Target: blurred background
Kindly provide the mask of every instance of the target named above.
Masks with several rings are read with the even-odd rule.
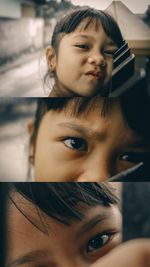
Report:
[[[88,5],[100,9],[105,9],[113,15],[117,21],[125,37],[136,56],[137,66],[143,67],[148,70],[150,53],[150,4],[149,0],[144,0],[140,1],[134,0],[124,0],[120,1],[104,0],[23,0],[0,0],[0,96],[19,97],[37,97],[46,96],[50,93],[48,89],[44,90],[41,79],[44,76],[46,63],[44,56],[44,48],[50,44],[51,36],[52,31],[57,19],[60,17],[75,5]]]
[[[31,170],[28,158],[29,156],[29,142],[28,125],[34,118],[36,108],[36,104],[37,98],[0,98],[0,181],[26,181],[28,176],[31,180],[31,176],[29,172]]]

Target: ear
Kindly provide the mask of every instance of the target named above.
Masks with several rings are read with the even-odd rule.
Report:
[[[46,58],[48,66],[51,71],[54,71],[56,66],[56,54],[53,47],[52,46],[48,46],[46,49]]]
[[[30,122],[29,122],[27,126],[29,137],[30,142],[29,143],[29,162],[33,165],[34,165],[35,147],[33,143],[32,142],[32,138],[34,131],[34,126],[32,121]]]

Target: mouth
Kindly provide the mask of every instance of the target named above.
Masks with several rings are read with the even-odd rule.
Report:
[[[105,77],[104,76],[102,73],[103,72],[101,72],[89,71],[91,72],[87,72],[86,75],[87,76],[94,80],[100,80]]]

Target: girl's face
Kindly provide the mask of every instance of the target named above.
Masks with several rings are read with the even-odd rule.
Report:
[[[70,226],[65,225],[49,217],[41,212],[41,215],[45,221],[46,233],[44,233],[36,228],[12,203],[10,207],[8,219],[8,236],[7,263],[9,267],[35,267],[40,266],[47,267],[51,266],[64,267],[89,267],[94,262],[114,248],[120,243],[121,215],[117,206],[112,205],[108,207],[103,206],[89,207],[82,204],[82,211],[84,211],[85,218],[81,221],[73,221]],[[37,225],[42,225],[42,221],[36,208],[32,204],[28,204],[26,200],[22,200],[18,205],[23,205],[23,212]]]
[[[112,57],[113,53],[117,48],[113,41],[108,37],[104,31],[102,26],[100,24],[96,30],[96,28],[94,23],[89,26],[85,31],[84,28],[86,22],[88,21],[84,20],[78,27],[75,31],[69,34],[65,34],[60,41],[58,48],[58,50],[53,59],[53,67],[55,71],[56,78],[56,82],[59,87],[59,91],[61,92],[61,96],[71,96],[75,95],[86,96],[88,97],[94,95],[98,92],[100,92],[101,87],[106,84],[107,84],[111,77],[112,69]],[[53,57],[50,57],[51,50],[49,47],[47,50],[47,59],[51,61]]]
[[[34,161],[35,175],[35,181],[103,181],[120,172],[133,166],[137,162],[137,158],[142,162],[142,157],[141,153],[146,150],[138,145],[140,139],[128,127],[123,118],[119,102],[117,99],[112,100],[110,111],[105,116],[101,116],[101,111],[104,101],[100,100],[93,104],[93,109],[86,113],[76,116],[71,113],[72,109],[71,104],[67,106],[66,111],[48,111],[43,117],[38,131],[35,149]]]

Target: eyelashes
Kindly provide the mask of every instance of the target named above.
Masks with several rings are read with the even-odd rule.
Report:
[[[104,50],[103,53],[105,56],[113,57],[116,51],[117,50]]]
[[[116,52],[116,48],[115,50],[111,50],[108,49],[104,50],[101,52],[99,53],[101,53],[105,56],[113,57],[115,52]],[[77,44],[74,46],[83,50],[89,50],[90,49],[90,45],[86,44]]]
[[[79,151],[83,152],[81,151],[85,151],[84,152],[88,151],[88,146],[87,141],[82,138],[74,137],[68,137],[64,139],[63,142],[65,145],[66,146],[71,149]]]
[[[72,136],[68,136],[61,139],[61,142],[69,149],[80,155],[79,153],[90,153],[91,147],[91,146],[87,140],[85,138]],[[121,162],[123,162],[127,164],[137,164],[141,162],[148,162],[150,159],[150,152],[143,152],[145,151],[139,152],[130,151],[128,152],[123,152],[120,154],[116,155],[116,160],[119,160],[121,165]]]
[[[91,238],[87,244],[86,248],[86,252],[88,253],[96,251],[99,249],[100,249],[108,243],[109,243],[110,240],[112,240],[115,234],[116,233],[111,233],[111,232],[109,233],[100,233]]]
[[[149,159],[150,159],[150,153],[138,152],[127,152],[129,153],[125,153],[120,156],[120,159],[124,161],[129,161],[127,162],[136,163],[134,164],[145,161]]]
[[[75,45],[75,47],[85,50],[88,50],[89,49],[89,45],[85,44],[79,44]]]

